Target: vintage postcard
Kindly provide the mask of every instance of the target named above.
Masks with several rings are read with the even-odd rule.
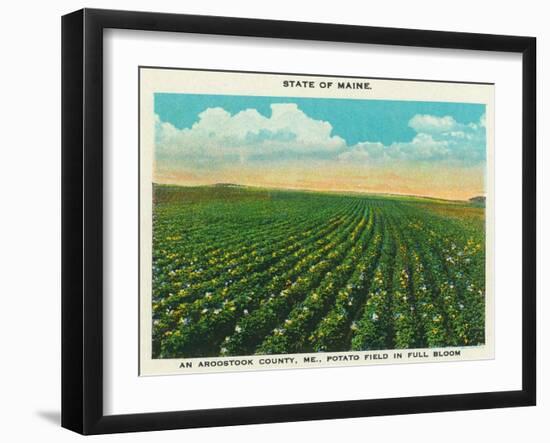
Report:
[[[140,375],[186,374],[190,373],[493,359],[494,355],[493,295],[493,165],[494,85],[437,81],[335,77],[314,75],[237,72],[140,67],[140,199]]]

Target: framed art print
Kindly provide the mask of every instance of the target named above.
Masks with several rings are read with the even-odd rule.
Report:
[[[63,427],[87,434],[533,405],[535,401],[535,38],[87,9],[63,17]]]
[[[140,67],[140,373],[146,375],[218,371],[363,365],[493,358],[493,173],[493,85],[226,72]]]

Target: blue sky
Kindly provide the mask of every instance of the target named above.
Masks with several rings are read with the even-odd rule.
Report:
[[[264,186],[316,189],[388,192],[463,198],[484,193],[486,150],[485,105],[441,102],[236,96],[155,93],[155,178],[158,182],[182,184],[202,184],[225,182]]]
[[[170,123],[179,129],[189,128],[198,121],[200,113],[209,108],[221,107],[233,115],[243,110],[253,108],[266,117],[271,115],[270,105],[274,103],[294,103],[311,118],[330,122],[333,128],[333,134],[340,136],[350,145],[366,140],[379,141],[386,145],[396,142],[410,141],[416,133],[407,123],[417,114],[430,115],[440,117],[451,116],[459,123],[466,124],[478,121],[485,111],[485,105],[460,103],[374,100],[324,99],[285,97],[262,97],[211,95],[155,93],[155,111],[162,121]]]

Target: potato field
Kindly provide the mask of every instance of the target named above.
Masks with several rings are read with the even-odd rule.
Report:
[[[153,234],[153,358],[176,358],[417,348],[482,345],[485,339],[485,208],[473,203],[410,197],[259,189],[228,184],[188,187],[154,185]]]

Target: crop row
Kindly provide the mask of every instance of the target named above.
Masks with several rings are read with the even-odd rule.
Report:
[[[352,212],[321,228],[314,235],[300,239],[288,239],[286,248],[276,244],[275,262],[270,267],[263,267],[256,272],[249,273],[239,269],[241,275],[238,280],[231,278],[224,281],[221,290],[212,289],[190,303],[185,300],[172,311],[165,312],[164,318],[160,317],[159,322],[178,319],[179,327],[174,331],[172,326],[163,328],[170,337],[162,340],[161,354],[185,351],[188,355],[198,352],[218,353],[220,347],[213,344],[224,338],[230,332],[227,328],[234,327],[239,317],[245,318],[275,294],[292,285],[294,280],[298,280],[306,269],[315,265],[322,260],[322,253],[338,245],[360,219],[365,205],[358,204],[353,207]]]
[[[456,346],[483,344],[485,339],[485,252],[483,223],[478,219],[463,217],[449,217],[439,209],[379,198],[295,196],[286,200],[283,195],[274,201],[247,202],[230,205],[197,205],[190,215],[189,209],[170,203],[159,206],[154,223],[153,302],[153,355],[158,358],[268,354]],[[229,212],[226,216],[217,212],[222,206]]]

